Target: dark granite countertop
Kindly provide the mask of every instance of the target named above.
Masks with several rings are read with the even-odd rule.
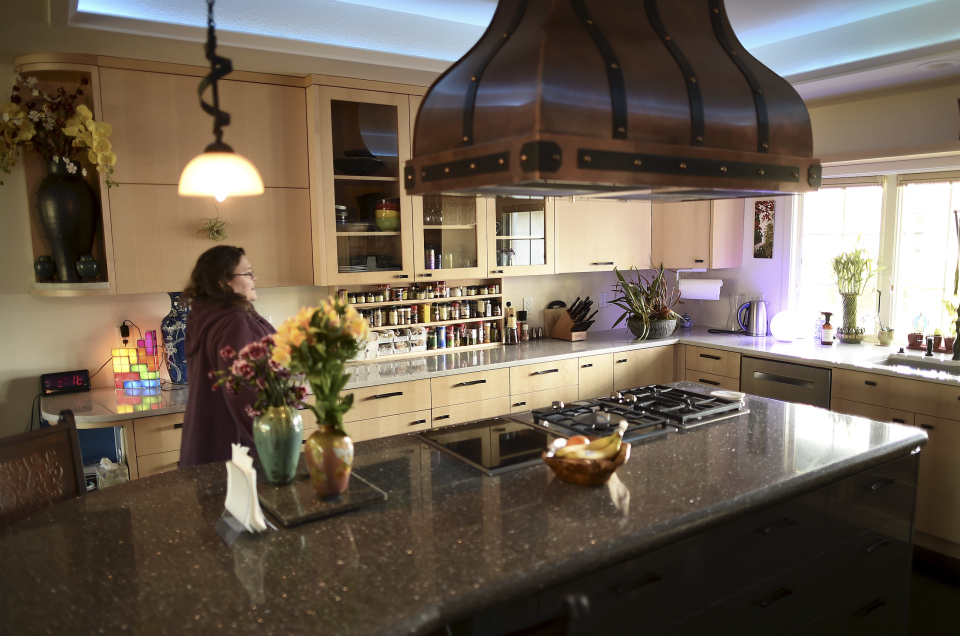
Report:
[[[156,634],[423,634],[449,621],[503,601],[561,583],[901,456],[926,443],[926,434],[918,428],[878,423],[809,407],[749,397],[750,414],[635,447],[632,458],[606,487],[591,489],[560,483],[544,464],[490,478],[407,435],[357,444],[356,472],[390,494],[387,502],[325,520],[242,539],[229,548],[212,529],[224,506],[225,470],[221,463],[162,474],[106,489],[42,512],[0,534],[0,633],[75,634],[115,633]]]

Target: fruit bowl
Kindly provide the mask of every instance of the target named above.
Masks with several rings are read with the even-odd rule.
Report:
[[[601,486],[606,484],[615,471],[629,459],[631,452],[631,445],[623,442],[617,455],[610,459],[581,459],[557,457],[552,455],[547,451],[543,452],[542,457],[544,461],[561,481],[584,486]]]

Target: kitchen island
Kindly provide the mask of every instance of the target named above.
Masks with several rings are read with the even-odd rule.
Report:
[[[801,628],[820,634],[843,625],[848,615],[895,630],[904,618],[918,451],[927,438],[923,430],[846,416],[806,406],[747,397],[748,414],[634,447],[632,458],[606,487],[591,489],[559,483],[544,464],[490,478],[408,435],[357,444],[356,473],[389,493],[387,502],[326,520],[243,538],[229,548],[212,529],[223,508],[226,472],[221,464],[171,472],[113,487],[47,510],[0,535],[0,614],[15,633],[260,634],[425,634],[452,623],[456,633],[507,633],[555,613],[559,597],[568,590],[587,593],[599,617],[634,608],[631,622],[618,621],[625,633],[708,633],[790,633]],[[707,390],[701,384],[681,383],[687,390]]]

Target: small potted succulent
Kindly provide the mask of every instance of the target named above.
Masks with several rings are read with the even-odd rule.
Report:
[[[671,309],[680,301],[680,289],[669,287],[665,280],[663,264],[649,281],[637,271],[636,280],[631,280],[614,268],[618,281],[614,288],[616,296],[612,303],[625,311],[614,323],[614,328],[625,320],[629,329],[638,340],[655,339],[668,337],[675,331],[679,315]]]
[[[924,337],[922,332],[914,332],[909,334],[908,335],[908,346],[914,348],[922,348],[923,344],[923,337]]]
[[[934,349],[938,351],[941,347],[943,340],[943,334],[940,328],[936,328],[933,335],[934,341]]]

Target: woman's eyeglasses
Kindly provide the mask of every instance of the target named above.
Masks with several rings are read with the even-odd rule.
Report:
[[[253,271],[252,271],[244,273],[236,274],[232,275],[235,277],[239,276],[243,276],[248,277],[254,280],[256,279],[256,277]]]

